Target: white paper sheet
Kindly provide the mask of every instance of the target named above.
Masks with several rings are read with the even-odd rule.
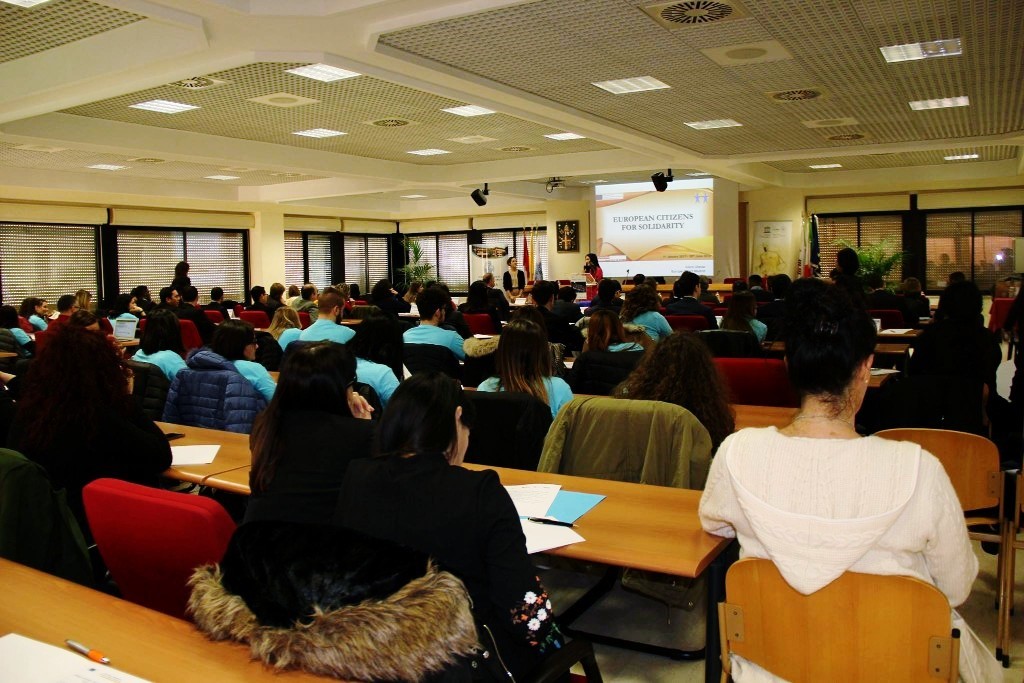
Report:
[[[494,336],[493,335],[483,334],[478,333],[473,335],[474,338],[479,339],[490,339]]]
[[[545,517],[561,486],[556,484],[534,484],[530,485],[505,486],[513,502],[520,517]]]
[[[871,368],[870,374],[874,376],[890,374],[895,374],[901,371],[897,369],[885,368]]]
[[[583,537],[570,527],[538,523],[520,519],[526,541],[528,555],[543,551],[585,541]]]
[[[913,330],[910,328],[889,328],[880,331],[879,334],[884,335],[898,335],[907,334]]]
[[[96,663],[83,656],[66,649],[37,641],[12,633],[0,638],[0,681],[7,683],[148,683],[146,680],[120,671],[110,666]],[[88,641],[89,645],[102,651],[101,643]]]
[[[220,447],[219,445],[189,445],[185,446],[172,446],[172,466],[180,466],[208,464],[213,462]]]

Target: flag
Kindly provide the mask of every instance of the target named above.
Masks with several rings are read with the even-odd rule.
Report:
[[[536,228],[532,229],[534,260],[534,269],[533,276],[535,281],[544,279],[543,268],[537,247],[538,232]]]
[[[528,279],[531,272],[529,265],[529,252],[527,235],[527,231],[524,229],[523,236],[523,251],[521,267]]]
[[[820,248],[817,229],[817,217],[813,214],[807,219],[804,239],[801,251],[801,259],[802,267],[799,274],[803,277],[813,277],[817,276],[820,270]]]

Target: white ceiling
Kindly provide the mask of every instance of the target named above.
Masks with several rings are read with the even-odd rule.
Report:
[[[492,201],[583,198],[591,181],[643,180],[656,170],[707,171],[749,187],[839,185],[859,171],[898,168],[945,178],[1006,177],[1024,174],[1024,0],[979,3],[962,0],[691,0],[655,3],[638,0],[100,0],[53,0],[30,9],[0,4],[0,185],[75,189],[411,212],[490,182]],[[887,65],[879,46],[961,37],[963,55]],[[591,82],[639,76],[657,77],[670,89],[613,96]],[[360,73],[357,77],[325,84],[286,72],[287,68],[321,62]],[[151,99],[167,99],[199,108],[170,116],[128,106]],[[911,111],[910,100],[969,96],[970,107]],[[665,5],[678,16],[727,14],[722,20],[692,24],[659,23],[654,19]],[[465,104],[487,107],[495,114],[464,118],[440,110]],[[684,122],[734,118],[741,126],[698,131]],[[318,139],[294,135],[294,131],[327,127],[347,134]],[[778,101],[771,93],[796,90],[818,93],[806,101]],[[280,107],[252,101],[267,96],[297,98],[298,106]],[[190,90],[175,83],[198,76],[214,80],[212,87]],[[547,193],[544,183],[553,176],[566,178],[566,188]],[[585,139],[554,141],[544,135],[572,131]],[[443,148],[449,154],[415,157],[409,150]],[[978,153],[978,160],[949,162],[943,156]],[[125,166],[112,172],[85,168],[99,163]],[[814,171],[809,165],[836,163],[843,168]]]

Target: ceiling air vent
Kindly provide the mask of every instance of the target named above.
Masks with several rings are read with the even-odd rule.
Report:
[[[812,100],[820,98],[825,93],[820,89],[813,89],[806,88],[802,89],[795,89],[791,90],[765,93],[774,101],[784,103]]]
[[[133,162],[138,163],[155,165],[156,164],[161,164],[166,163],[166,160],[158,158],[152,157],[138,157],[128,159],[129,162]]]
[[[832,141],[853,141],[865,139],[866,136],[864,134],[856,133],[850,133],[846,134],[839,134],[827,137],[826,139]]]
[[[171,83],[170,85],[182,88],[188,90],[204,90],[224,85],[227,81],[205,77],[193,77]]]
[[[660,25],[672,29],[715,23],[747,17],[747,13],[740,7],[738,3],[731,0],[685,0],[681,2],[658,3],[641,9]]]
[[[506,147],[500,148],[500,151],[509,152],[523,152],[530,151],[534,148],[526,146],[510,146]]]
[[[398,118],[386,118],[373,121],[370,122],[370,125],[386,128],[392,128],[405,126],[410,124],[411,122],[407,120]]]

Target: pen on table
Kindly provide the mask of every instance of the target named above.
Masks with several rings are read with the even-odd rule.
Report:
[[[110,660],[100,652],[92,649],[74,640],[68,639],[64,641],[69,648],[85,656],[91,660],[103,664],[108,665],[110,664]]]
[[[532,522],[574,528],[575,524],[568,522],[540,517],[528,517],[527,519]]]

